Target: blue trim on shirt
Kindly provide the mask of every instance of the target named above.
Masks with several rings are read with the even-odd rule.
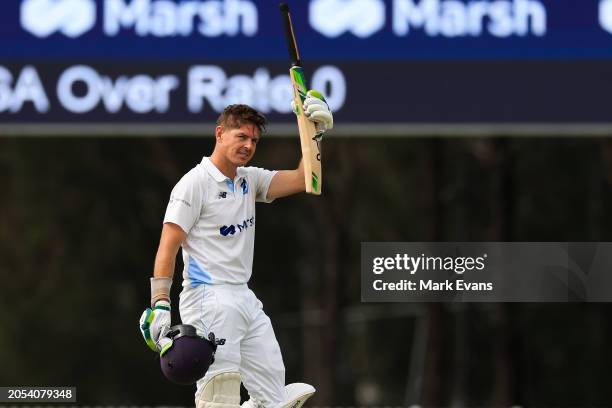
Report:
[[[188,261],[188,268],[187,275],[191,282],[191,287],[194,288],[202,284],[212,284],[212,279],[210,273],[202,268],[190,255]]]
[[[226,178],[226,183],[231,192],[234,193],[234,185],[233,181],[228,178]]]

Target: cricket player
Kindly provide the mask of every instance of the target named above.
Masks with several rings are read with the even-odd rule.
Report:
[[[183,277],[179,306],[182,323],[195,326],[199,336],[206,337],[211,333],[227,341],[216,350],[215,360],[203,378],[197,381],[196,408],[233,408],[239,406],[241,380],[251,397],[242,407],[282,407],[295,405],[295,394],[313,394],[314,388],[306,384],[291,384],[285,387],[285,370],[279,346],[269,318],[263,310],[261,302],[247,286],[252,270],[256,221],[255,202],[269,203],[278,198],[305,191],[305,179],[301,160],[297,169],[276,171],[246,166],[253,156],[266,125],[265,117],[247,105],[229,105],[219,117],[215,130],[216,144],[212,153],[181,178],[172,191],[165,215],[151,283],[151,309],[146,310],[141,321],[141,330],[149,346],[156,351],[161,351],[160,332],[170,325],[170,291],[178,250],[182,247]],[[333,127],[333,117],[322,95],[316,91],[309,91],[303,105],[307,117],[315,123],[318,132],[323,133]]]

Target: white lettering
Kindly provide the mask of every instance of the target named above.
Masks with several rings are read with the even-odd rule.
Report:
[[[436,15],[439,6],[437,0],[422,0],[418,6],[411,0],[395,0],[393,4],[393,20],[392,24],[394,33],[399,36],[403,36],[409,33],[410,26],[417,28],[421,28],[427,23],[426,31],[429,35],[437,35]]]
[[[179,86],[179,81],[177,77],[172,75],[167,75],[155,78],[145,75],[137,75],[132,78],[125,76],[119,76],[115,81],[107,76],[102,76],[92,68],[87,66],[76,66],[70,68],[63,73],[58,81],[57,92],[60,103],[68,110],[75,113],[85,113],[94,109],[102,102],[106,110],[110,113],[117,113],[126,105],[129,110],[136,113],[148,113],[154,110],[161,113],[166,112],[169,108],[170,93]],[[85,92],[81,95],[75,94],[75,84],[84,85]]]
[[[0,66],[0,112],[4,112],[7,111],[11,104],[12,98],[12,91],[11,84],[12,86],[13,77],[10,71],[4,67]]]
[[[70,68],[63,73],[58,81],[57,90],[58,99],[63,106],[68,110],[75,113],[83,113],[92,110],[97,104],[100,98],[97,84],[98,76],[95,70],[86,66],[76,66]],[[73,85],[78,82],[83,83],[86,87],[86,93],[82,96],[78,96],[73,93]]]
[[[26,102],[31,102],[38,113],[44,113],[48,111],[50,104],[39,76],[35,68],[31,66],[24,67],[20,73],[15,84],[14,89],[12,88],[13,76],[11,72],[4,67],[0,66],[0,112],[18,113]]]
[[[248,37],[256,35],[258,30],[258,11],[254,3],[250,0],[226,0],[186,1],[178,2],[167,0],[105,0],[104,15],[104,33],[109,36],[117,36],[121,30],[134,30],[138,36],[146,36],[151,35],[157,37],[190,36],[195,31],[206,37],[217,37],[223,35],[232,36],[243,35]]]
[[[270,107],[280,113],[287,113],[291,112],[291,104],[286,102],[293,100],[293,91],[289,75],[280,75],[270,81],[268,90],[269,94]],[[346,88],[346,84],[335,84],[336,87]],[[316,76],[317,71],[315,71]]]
[[[142,35],[148,31],[146,14],[150,6],[150,0],[132,0],[129,6],[122,0],[106,0],[104,8],[104,32],[110,36],[114,36],[118,34],[121,28],[129,28],[136,25],[136,30],[139,35]]]
[[[195,113],[202,112],[208,103],[215,112],[221,112],[227,105],[237,103],[245,103],[264,113],[275,111],[281,113],[289,113],[291,109],[290,102],[293,96],[289,76],[282,75],[272,78],[268,70],[264,68],[257,69],[253,76],[241,74],[228,77],[224,70],[217,66],[202,65],[192,67],[188,73],[187,105],[190,112]],[[332,110],[339,110],[344,104],[346,93],[346,84],[344,76],[338,68],[331,66],[324,66],[314,72],[312,82],[313,88],[323,91]]]
[[[10,107],[10,111],[14,113],[20,110],[25,102],[32,102],[36,110],[40,113],[46,113],[49,109],[49,102],[38,74],[35,68],[31,66],[27,66],[23,68],[17,80]]]
[[[71,113],[84,114],[101,108],[108,113],[114,114],[124,110],[139,114],[154,112],[165,113],[170,109],[172,92],[180,87],[178,75],[164,75],[156,77],[145,74],[111,76],[102,74],[92,67],[85,65],[75,65],[64,70],[59,76],[55,89],[60,106]],[[245,103],[264,113],[276,112],[285,114],[290,113],[293,93],[289,76],[284,73],[273,77],[267,69],[262,67],[256,69],[253,74],[228,75],[221,67],[212,65],[195,65],[188,70],[185,89],[188,111],[196,114],[208,109],[220,113],[228,104]],[[35,67],[27,66],[17,75],[0,65],[0,112],[18,112],[26,102],[31,102],[39,113],[47,112],[50,108],[50,102]],[[313,72],[313,87],[323,91],[332,110],[337,111],[342,108],[346,98],[346,83],[343,73],[335,66],[323,66]]]
[[[399,36],[405,36],[409,34],[411,29],[422,29],[429,36],[459,37],[466,36],[479,36],[484,32],[490,35],[501,38],[512,36],[525,36],[529,35],[542,36],[546,34],[547,28],[547,20],[546,9],[540,0],[516,0],[474,1],[466,2],[458,0],[393,0],[393,11],[392,28],[394,33]]]
[[[221,112],[225,106],[222,97],[222,92],[227,78],[224,71],[220,68],[216,66],[195,66],[190,69],[188,73],[188,108],[191,113],[200,113],[204,108],[204,99],[208,100],[212,107],[217,112]]]
[[[311,84],[313,89],[318,90],[323,93],[329,106],[332,111],[337,111],[343,106],[346,98],[346,80],[342,72],[336,66],[322,66],[313,73]]]
[[[529,22],[531,21],[531,30],[535,36],[542,36],[546,34],[546,27],[547,21],[546,10],[543,4],[538,1],[528,0],[515,0],[513,4],[514,8],[514,13],[516,20],[516,34],[520,36],[525,36],[529,34],[530,28]]]

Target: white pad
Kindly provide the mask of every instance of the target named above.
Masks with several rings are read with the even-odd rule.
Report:
[[[308,384],[302,383],[293,383],[285,386],[286,399],[278,408],[301,408],[308,398],[310,398],[316,391],[314,387]],[[266,408],[260,402],[251,397],[250,399],[244,402],[241,406],[241,408]]]
[[[308,384],[302,383],[292,383],[285,386],[285,390],[287,395],[286,401],[282,404],[282,408],[299,408],[317,391],[314,387]]]
[[[196,399],[196,408],[238,408],[240,405],[240,390],[241,378],[239,373],[235,372],[219,373],[214,376],[204,385],[200,394]]]

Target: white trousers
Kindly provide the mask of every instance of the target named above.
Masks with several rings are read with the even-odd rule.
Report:
[[[207,337],[210,332],[214,333],[216,338],[226,339],[225,345],[219,345],[216,352],[215,360],[204,377],[197,382],[196,399],[204,385],[213,375],[225,372],[239,372],[243,383],[251,398],[255,398],[266,407],[276,407],[286,399],[285,386],[285,370],[279,346],[269,318],[262,309],[262,304],[246,284],[236,285],[224,284],[222,285],[201,285],[195,288],[183,288],[180,297],[180,312],[182,323],[193,325],[199,333]]]

